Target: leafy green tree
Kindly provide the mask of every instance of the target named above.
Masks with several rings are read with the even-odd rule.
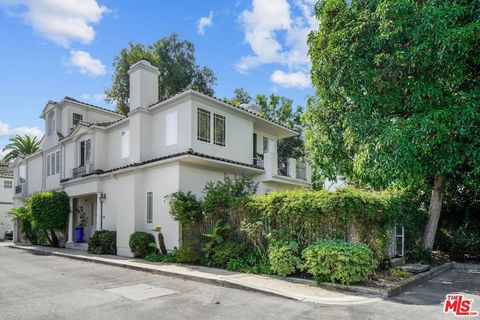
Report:
[[[4,152],[7,152],[2,161],[9,162],[14,161],[18,158],[24,158],[34,153],[38,150],[39,146],[39,142],[36,137],[31,137],[27,135],[22,136],[17,134],[15,137],[9,139],[10,143],[6,145],[3,149]]]
[[[129,97],[129,78],[128,71],[130,66],[142,59],[146,59],[159,69],[160,73],[159,78],[159,99],[166,98],[188,88],[194,89],[208,95],[214,95],[213,87],[216,82],[216,77],[211,69],[207,67],[196,65],[195,50],[193,43],[189,41],[179,39],[175,32],[169,36],[160,39],[148,46],[137,43],[129,43],[128,48],[121,49],[119,55],[115,57],[113,65],[115,70],[112,80],[112,86],[105,91],[107,103],[116,103],[116,110],[126,115],[129,111],[128,99]]]
[[[316,16],[321,22],[319,28],[310,34],[308,42],[312,64],[311,73],[316,95],[309,103],[305,117],[307,145],[316,166],[330,178],[342,173],[351,179],[368,183],[377,189],[393,185],[429,185],[431,189],[429,216],[422,242],[423,249],[432,249],[446,187],[453,176],[468,175],[478,179],[480,168],[480,8],[477,1],[358,0],[346,5],[345,0],[326,0],[318,3],[315,9]]]

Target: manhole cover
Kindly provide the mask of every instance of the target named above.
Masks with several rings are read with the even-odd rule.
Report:
[[[172,290],[166,288],[156,287],[151,285],[145,284],[136,284],[134,285],[124,286],[105,290],[105,291],[131,300],[138,301],[159,297],[174,294],[179,292]]]

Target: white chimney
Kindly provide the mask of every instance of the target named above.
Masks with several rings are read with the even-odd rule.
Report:
[[[130,87],[129,98],[130,112],[131,112],[138,108],[144,108],[158,101],[158,80],[159,72],[157,67],[152,66],[150,62],[144,59],[142,59],[130,67],[128,72],[129,76],[129,83]]]

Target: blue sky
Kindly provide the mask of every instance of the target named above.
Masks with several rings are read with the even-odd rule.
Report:
[[[201,1],[195,0],[157,1],[45,0],[0,0],[0,39],[2,44],[0,52],[0,149],[8,142],[8,138],[16,133],[43,134],[43,122],[38,116],[48,100],[59,100],[66,95],[94,104],[114,108],[103,101],[103,90],[110,86],[113,69],[112,63],[116,54],[131,41],[149,44],[176,31],[180,38],[192,41],[196,49],[197,63],[212,68],[218,79],[214,94],[218,97],[231,96],[235,87],[243,87],[252,95],[259,93],[275,93],[293,98],[296,104],[304,105],[306,96],[313,93],[308,75],[309,65],[305,42],[307,33],[318,25],[313,13],[314,0],[253,0],[234,1],[217,0]]]

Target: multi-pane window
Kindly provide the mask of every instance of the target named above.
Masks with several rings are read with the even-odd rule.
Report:
[[[147,204],[146,202],[147,207],[146,223],[148,224],[153,223],[153,192],[147,192]]]
[[[226,139],[225,117],[221,115],[217,114],[214,114],[214,144],[222,146],[226,145],[225,137]]]
[[[73,113],[73,125],[77,125],[79,122],[83,121],[83,115],[81,114]]]
[[[210,143],[211,139],[211,135],[210,130],[211,129],[210,122],[210,112],[200,108],[198,108],[197,115],[197,122],[198,120],[197,129],[197,139],[200,141],[206,142]]]
[[[57,174],[60,172],[60,151],[58,151],[47,156],[46,161],[46,172],[47,176],[49,176]]]
[[[57,175],[60,171],[60,151],[57,151],[55,154],[56,162],[55,168],[55,172]]]
[[[80,142],[80,166],[90,163],[91,153],[91,140],[89,139]]]
[[[268,143],[269,139],[267,137],[263,137],[263,153],[268,153]]]
[[[4,180],[4,188],[7,189],[12,189],[12,181]]]

